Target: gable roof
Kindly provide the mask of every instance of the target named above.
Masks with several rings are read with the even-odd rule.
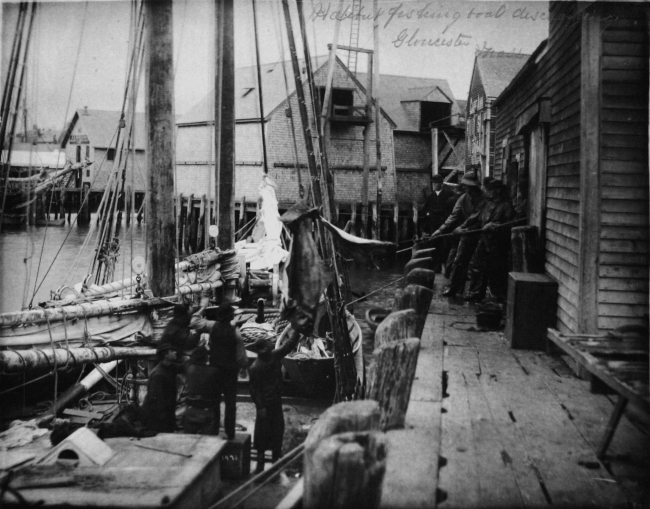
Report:
[[[272,64],[265,64],[260,66],[265,117],[269,116],[287,97],[295,91],[295,83],[291,61],[279,61]],[[235,68],[235,120],[260,119],[259,106],[257,72],[257,66]],[[181,116],[177,123],[179,125],[197,123],[204,123],[212,120],[214,108],[214,93],[211,91],[185,114]],[[313,73],[328,62],[328,56],[317,56],[311,58]],[[304,71],[301,76],[304,83],[308,77]],[[300,68],[304,69],[304,59],[299,61]],[[286,73],[287,81],[285,86],[284,74]],[[281,67],[285,65],[285,73]]]
[[[98,148],[115,148],[115,137],[121,115],[120,111],[94,110],[84,109],[77,110],[68,128],[62,141],[62,147],[66,146],[70,136],[79,121],[92,146]],[[145,150],[147,142],[147,132],[145,126],[145,114],[136,112],[135,117],[135,142],[134,144],[136,149]]]
[[[498,97],[525,64],[530,55],[518,53],[484,52],[477,55],[475,61],[478,68],[483,85],[486,97]]]
[[[455,100],[447,81],[443,79],[412,77],[380,74],[378,96],[379,104],[396,124],[398,130],[419,132],[419,127],[409,117],[401,102],[418,101],[451,102],[453,111]],[[367,73],[356,73],[357,80],[364,85],[367,81]]]

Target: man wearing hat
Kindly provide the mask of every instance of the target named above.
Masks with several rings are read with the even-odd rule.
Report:
[[[432,191],[426,199],[421,211],[421,229],[425,234],[430,234],[439,228],[451,213],[452,209],[449,205],[449,200],[453,197],[454,193],[449,187],[444,185],[442,175],[434,175],[431,179]],[[440,265],[446,258],[445,242],[438,241],[435,245],[436,250],[434,260],[434,264],[436,268],[436,272],[440,272]]]
[[[504,302],[506,298],[507,288],[508,256],[510,244],[510,233],[508,229],[496,227],[512,220],[514,216],[514,210],[505,185],[501,180],[493,180],[485,184],[486,192],[486,199],[478,211],[464,222],[460,229],[464,231],[483,230],[469,266],[470,289],[465,297],[468,300],[483,300],[488,284],[492,293],[498,301]]]
[[[215,322],[208,325],[208,329],[211,328],[209,342],[210,353],[209,365],[215,368],[216,389],[215,422],[217,426],[220,421],[220,406],[221,396],[223,393],[225,404],[224,429],[229,440],[233,439],[235,435],[236,409],[236,396],[238,373],[240,369],[247,367],[247,361],[244,351],[243,340],[234,323],[236,311],[230,302],[222,302],[217,309],[215,317]]]
[[[157,355],[160,361],[151,372],[147,384],[147,392],[143,403],[139,410],[140,419],[145,427],[150,430],[161,433],[174,433],[176,426],[176,404],[177,390],[176,377],[182,370],[182,366],[177,360],[176,350],[170,342],[163,342],[157,348]]]
[[[247,348],[256,353],[257,357],[249,369],[250,381],[250,394],[256,408],[256,417],[254,435],[254,446],[257,451],[257,465],[255,473],[261,473],[264,469],[264,454],[266,450],[271,450],[273,463],[282,456],[282,445],[284,430],[284,421],[282,405],[282,382],[281,359],[294,349],[298,341],[300,335],[292,329],[284,343],[279,347],[274,349],[267,339],[260,338]]]
[[[453,191],[443,184],[443,179],[442,175],[434,175],[431,179],[432,192],[426,199],[424,204],[421,210],[422,214],[422,229],[427,233],[432,233],[442,225],[452,211],[447,208],[448,201],[453,195]]]
[[[462,177],[461,184],[465,192],[457,201],[452,212],[443,224],[433,233],[432,238],[452,231],[469,218],[478,208],[483,198],[480,183],[475,173],[469,172]],[[467,272],[467,268],[478,240],[470,236],[463,236],[458,241],[457,246],[452,246],[452,252],[455,247],[455,253],[450,272],[450,284],[442,293],[446,296],[453,296],[457,293],[462,292]]]

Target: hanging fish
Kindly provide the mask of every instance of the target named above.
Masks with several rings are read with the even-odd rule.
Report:
[[[284,295],[282,305],[283,317],[289,320],[294,330],[306,335],[312,332],[317,307],[323,292],[330,280],[323,261],[320,256],[312,232],[312,219],[318,216],[318,209],[310,209],[304,201],[299,201],[286,211],[281,218],[292,234],[292,239],[289,256],[283,271],[283,288],[289,289]]]

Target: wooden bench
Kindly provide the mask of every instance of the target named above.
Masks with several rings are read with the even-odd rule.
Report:
[[[646,411],[650,410],[649,379],[649,347],[647,335],[629,334],[615,332],[605,335],[562,334],[557,330],[549,328],[547,336],[549,343],[549,352],[553,344],[558,347],[619,395],[618,401],[610,418],[602,441],[597,451],[597,457],[602,458],[607,450],[628,401],[634,402]]]

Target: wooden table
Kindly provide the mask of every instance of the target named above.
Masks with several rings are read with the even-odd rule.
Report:
[[[646,410],[650,410],[649,375],[649,344],[647,336],[622,334],[616,334],[599,336],[595,335],[563,334],[556,330],[548,328],[547,339],[573,358],[577,362],[617,393],[619,397],[606,429],[605,434],[597,452],[599,458],[603,458],[629,400]]]

